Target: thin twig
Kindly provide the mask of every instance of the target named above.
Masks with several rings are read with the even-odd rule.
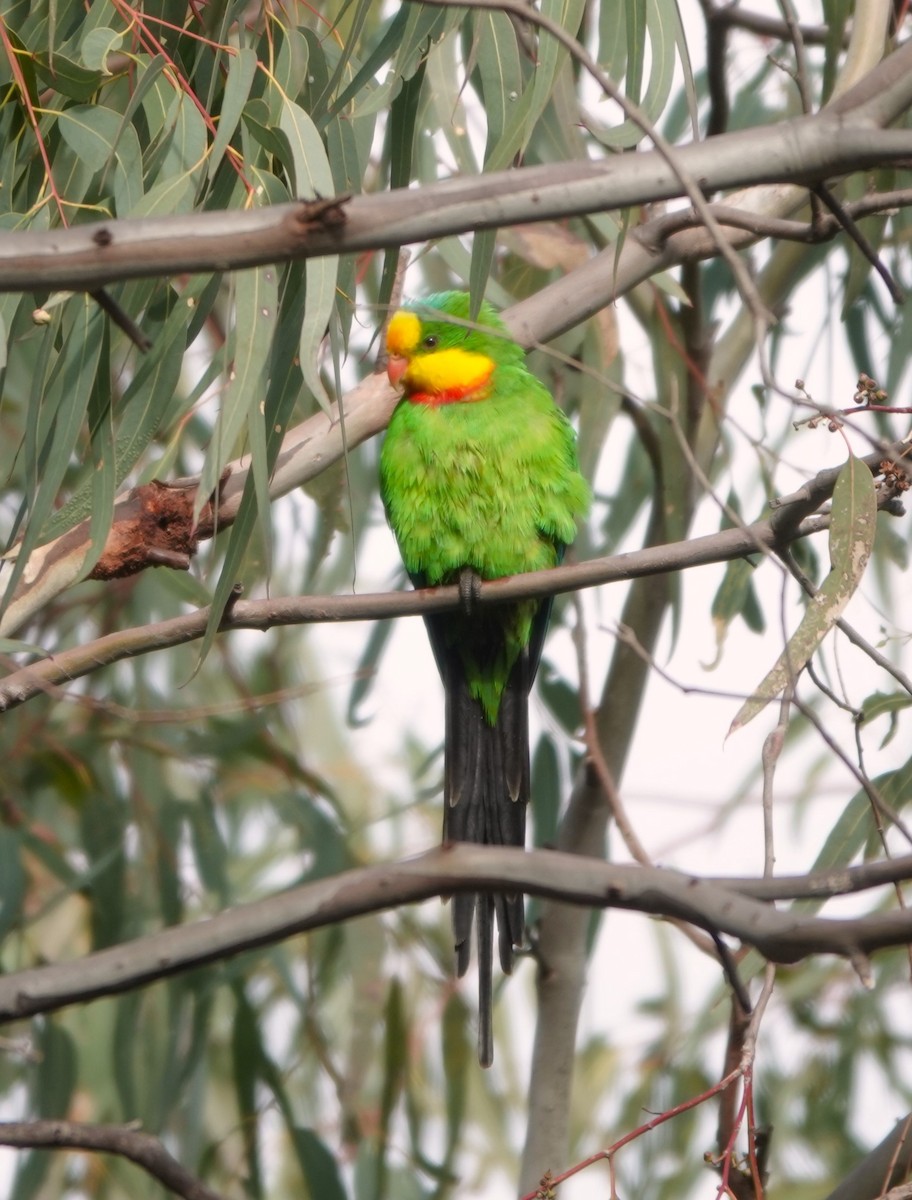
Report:
[[[768,216],[720,202],[711,204],[712,211],[720,225],[748,231],[756,236],[814,244],[832,239],[843,226],[834,214],[824,214],[818,222]],[[657,247],[674,234],[702,225],[699,217],[690,209],[681,209],[652,218],[636,228],[633,235],[645,245]],[[912,205],[912,189],[898,189],[890,192],[872,193],[842,205],[843,211],[855,219],[880,213],[892,213]]]
[[[764,870],[764,878],[773,877],[775,862],[773,808],[773,784],[776,766],[781,755],[787,731],[792,689],[788,689],[780,702],[780,714],[778,723],[764,740],[762,752],[763,787]]]
[[[654,1130],[674,1118],[702,1104],[737,1081],[740,1072],[734,1071],[704,1092],[655,1116],[620,1139],[607,1149],[595,1153],[558,1175],[550,1176],[547,1180],[547,1187],[552,1189],[597,1163],[606,1161],[611,1164],[615,1155],[625,1146]],[[524,1194],[521,1200],[539,1200],[543,1193],[541,1188]]]
[[[813,190],[833,215],[840,225],[881,277],[895,304],[902,305],[905,300],[905,295],[863,232],[845,208],[824,184],[820,183]]]
[[[641,865],[653,867],[654,863],[640,839],[630,818],[600,746],[594,711],[590,702],[584,623],[579,596],[575,593],[576,621],[573,633],[577,654],[580,704],[583,721],[588,763],[595,775],[616,827],[633,859]],[[718,958],[733,988],[737,989],[740,983],[732,962],[720,938],[714,932],[708,937],[683,922],[673,921],[682,933],[703,953]]]
[[[711,9],[711,19],[718,24],[739,29],[766,38],[776,38],[782,41],[789,41],[790,29],[784,21],[764,14],[748,10],[738,4],[724,3]],[[830,37],[830,32],[827,24],[799,24],[800,34],[805,44],[814,45],[826,45]]]
[[[142,353],[147,353],[152,347],[152,343],[142,330],[104,288],[91,290],[89,294],[109,317],[114,324],[118,326]]]
[[[812,724],[827,746],[851,774],[869,800],[877,829],[886,853],[889,854],[885,836],[884,819],[893,825],[911,847],[912,845],[912,832],[897,812],[884,798],[880,790],[850,758],[811,707],[795,697],[793,702],[805,718]]]
[[[576,617],[573,633],[578,669],[580,706],[582,715],[588,764],[595,774],[615,825],[634,861],[646,866],[654,866],[630,819],[614,779],[600,748],[588,680],[586,644],[582,610],[578,594],[574,594]],[[704,943],[701,948],[705,950],[712,949]]]
[[[778,0],[788,32],[788,36],[793,48],[795,56],[795,78],[801,100],[802,110],[806,115],[812,111],[811,95],[809,81],[809,75],[803,35],[792,0]]]

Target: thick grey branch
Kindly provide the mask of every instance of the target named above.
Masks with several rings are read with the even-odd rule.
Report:
[[[304,201],[251,211],[207,212],[158,218],[113,220],[45,232],[0,232],[0,291],[21,291],[35,288],[90,289],[119,280],[200,271],[221,271],[292,259],[404,245],[461,232],[592,213],[675,198],[683,195],[680,177],[658,151],[643,151],[598,162],[581,161],[493,172],[480,177],[458,177],[414,189],[354,197],[341,207],[345,221],[315,222],[312,202]],[[912,130],[883,128],[912,104],[912,43],[899,48],[863,81],[822,112],[771,126],[725,134],[676,149],[675,158],[680,168],[710,191],[781,182],[813,184],[832,176],[912,157]]]
[[[741,892],[757,881],[730,880],[725,884],[667,869],[611,864],[574,854],[455,844],[391,865],[356,869],[180,927],[169,929],[73,961],[16,972],[0,978],[0,1021],[7,1021],[124,991],[302,933],[362,915],[453,892],[505,889],[593,907],[614,907],[684,920],[713,933],[724,933],[755,947],[771,961],[792,963],[819,952],[840,955],[855,960],[877,949],[904,944],[912,938],[912,910],[902,910],[840,920],[782,912]],[[912,876],[912,860],[905,867]]]

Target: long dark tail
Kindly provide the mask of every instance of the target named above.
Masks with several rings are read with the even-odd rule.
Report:
[[[478,701],[471,696],[461,664],[452,657],[447,682],[444,840],[493,845],[524,846],[526,811],[530,788],[527,664],[517,663],[501,701],[496,724],[490,725]],[[477,917],[479,988],[478,1054],[481,1066],[489,1066],[493,1059],[492,1003],[493,925],[496,912],[500,963],[505,973],[511,973],[514,947],[522,942],[524,921],[523,895],[459,894],[453,898],[453,919],[458,975],[463,975],[468,967],[473,919]]]

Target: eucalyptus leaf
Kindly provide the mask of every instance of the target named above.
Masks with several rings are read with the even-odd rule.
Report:
[[[83,37],[80,48],[82,60],[86,67],[91,70],[107,74],[107,59],[109,55],[121,49],[123,42],[123,34],[111,28],[103,26],[96,26]]]
[[[803,619],[775,664],[733,720],[729,734],[744,726],[784,689],[792,684],[820,643],[841,615],[863,577],[872,550],[876,525],[876,500],[873,479],[866,466],[853,457],[844,466],[835,484],[830,539],[831,569],[821,588],[811,599]]]

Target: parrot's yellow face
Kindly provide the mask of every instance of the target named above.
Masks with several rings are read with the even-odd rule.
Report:
[[[402,386],[409,401],[435,405],[484,398],[496,363],[489,356],[453,343],[463,332],[459,327],[436,321],[423,322],[416,313],[400,309],[391,320],[387,330],[388,376],[394,386]]]

